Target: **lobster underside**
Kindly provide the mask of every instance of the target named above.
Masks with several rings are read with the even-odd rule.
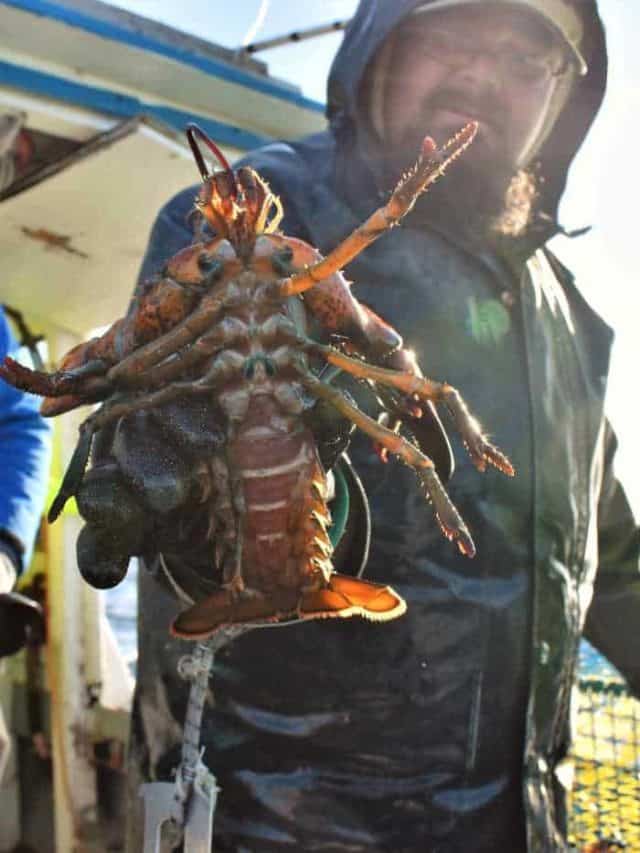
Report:
[[[419,162],[399,183],[388,202],[325,258],[305,242],[276,233],[282,209],[264,181],[249,168],[233,172],[212,142],[192,126],[187,133],[204,180],[195,208],[216,236],[198,240],[169,260],[160,275],[140,285],[128,314],[102,336],[71,350],[56,373],[30,371],[8,358],[0,368],[0,376],[14,385],[44,396],[43,413],[49,416],[92,402],[105,402],[82,423],[79,443],[49,517],[54,519],[70,496],[77,495],[80,512],[88,522],[78,542],[79,564],[85,578],[98,586],[111,586],[123,577],[129,556],[164,550],[167,541],[184,554],[195,548],[205,555],[209,575],[202,598],[178,617],[171,630],[178,636],[201,640],[225,625],[360,615],[380,622],[402,615],[406,604],[391,588],[334,572],[327,480],[314,421],[321,410],[332,412],[336,427],[324,450],[334,461],[354,424],[372,438],[383,458],[390,452],[414,468],[431,501],[442,532],[468,557],[476,553],[469,531],[445,492],[432,459],[420,444],[401,435],[402,422],[425,423],[448,446],[433,404],[445,404],[477,469],[483,471],[489,463],[508,475],[515,473],[507,458],[489,442],[454,387],[426,378],[396,331],[355,299],[340,269],[410,211],[416,199],[472,141],[477,126],[471,124],[439,150],[426,138]],[[371,418],[332,379],[338,371],[372,388],[386,408],[385,423]],[[223,171],[209,174],[195,139],[198,134],[222,162]],[[320,337],[308,333],[309,318],[321,329]],[[84,473],[94,443],[93,469]]]

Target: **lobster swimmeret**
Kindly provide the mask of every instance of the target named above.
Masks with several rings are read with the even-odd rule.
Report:
[[[401,180],[388,201],[325,258],[307,243],[276,232],[283,213],[278,199],[255,171],[246,167],[233,171],[215,145],[193,124],[186,132],[203,179],[195,207],[216,236],[200,239],[171,258],[160,275],[142,284],[126,317],[116,322],[104,335],[70,350],[58,371],[50,374],[28,370],[8,358],[0,368],[0,376],[15,386],[46,397],[41,412],[49,417],[91,402],[106,401],[82,423],[78,448],[49,517],[56,517],[67,498],[80,489],[94,434],[139,412],[198,398],[222,412],[225,438],[222,448],[209,460],[206,499],[209,505],[212,573],[221,573],[221,587],[180,615],[172,627],[174,635],[201,640],[226,625],[359,615],[382,622],[403,614],[406,603],[392,588],[333,572],[326,479],[313,434],[302,415],[314,401],[323,401],[370,436],[383,454],[393,453],[414,468],[431,499],[440,528],[469,557],[476,553],[471,536],[440,482],[432,460],[414,443],[363,413],[350,398],[320,376],[313,365],[327,363],[403,399],[404,410],[419,417],[421,407],[444,402],[476,467],[482,471],[489,463],[511,477],[513,469],[507,458],[487,440],[454,387],[425,378],[396,331],[355,299],[340,269],[410,211],[417,199],[472,142],[478,126],[473,122],[438,150],[430,137],[425,139],[418,162]],[[312,316],[338,345],[322,344],[308,335],[305,316]],[[211,174],[196,139],[204,141],[223,166]]]

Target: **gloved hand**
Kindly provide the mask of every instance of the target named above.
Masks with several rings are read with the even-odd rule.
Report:
[[[17,577],[18,554],[9,541],[0,538],[0,657],[13,654],[20,649],[35,632],[43,636],[44,626],[41,606],[30,598],[12,591]]]

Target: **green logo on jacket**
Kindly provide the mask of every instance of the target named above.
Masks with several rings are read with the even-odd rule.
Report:
[[[479,300],[472,298],[469,302],[468,327],[470,334],[477,343],[487,346],[500,344],[505,335],[510,331],[511,319],[508,311],[499,299],[489,299]]]

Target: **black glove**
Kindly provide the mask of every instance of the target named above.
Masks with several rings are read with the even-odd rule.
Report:
[[[0,657],[11,655],[21,649],[30,638],[44,636],[44,620],[41,606],[30,598],[12,591],[17,575],[19,556],[13,545],[4,538],[0,538]]]

